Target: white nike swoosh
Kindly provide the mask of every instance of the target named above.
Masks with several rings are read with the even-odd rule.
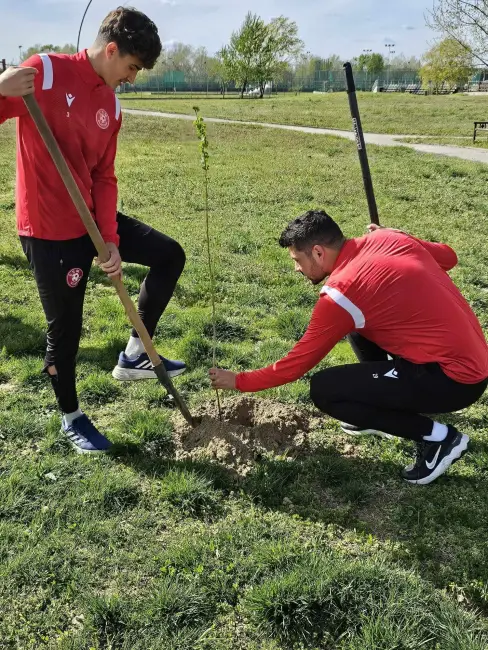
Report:
[[[436,466],[439,455],[441,450],[441,446],[440,445],[435,456],[432,462],[433,463],[430,463],[426,461],[426,465],[429,470],[432,470]]]

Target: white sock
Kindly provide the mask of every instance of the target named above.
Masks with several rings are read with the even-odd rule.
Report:
[[[63,414],[63,420],[65,425],[67,426],[71,425],[74,420],[83,415],[83,412],[78,408],[75,412],[67,414]]]
[[[125,352],[125,354],[129,359],[134,360],[138,358],[145,351],[142,342],[140,338],[131,336],[127,345]]]
[[[445,425],[434,421],[432,433],[428,436],[424,436],[423,439],[430,442],[439,442],[443,441],[446,437],[448,432],[448,427]]]

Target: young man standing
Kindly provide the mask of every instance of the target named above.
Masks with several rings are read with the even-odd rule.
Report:
[[[321,411],[348,424],[342,425],[349,431],[376,431],[413,440],[418,444],[416,461],[403,470],[403,478],[410,483],[429,484],[467,451],[469,437],[450,426],[434,421],[423,414],[448,413],[468,407],[481,397],[488,384],[488,346],[477,318],[447,273],[458,261],[450,246],[422,241],[396,230],[370,228],[374,232],[361,238],[346,240],[337,224],[324,212],[310,211],[289,224],[280,238],[280,245],[288,249],[296,269],[316,285],[326,280],[306,333],[285,358],[264,369],[237,374],[213,368],[210,373],[213,387],[248,392],[259,391],[294,381],[316,366],[344,336],[351,335],[354,348],[362,363],[338,366],[318,372],[312,377],[310,391],[312,401]]]
[[[111,277],[121,274],[121,260],[148,266],[149,272],[142,285],[139,300],[139,312],[151,336],[172,294],[185,263],[184,252],[178,243],[140,222],[117,212],[117,180],[114,173],[117,138],[121,125],[121,108],[114,91],[121,82],[133,83],[141,68],[152,69],[161,52],[161,44],[156,25],[145,15],[135,9],[119,7],[104,19],[93,47],[74,55],[42,54],[33,56],[19,68],[10,68],[0,76],[0,123],[10,118],[17,117],[17,174],[16,197],[17,225],[22,247],[33,271],[48,324],[45,370],[49,375],[63,416],[62,429],[76,450],[82,453],[100,453],[109,449],[110,443],[79,409],[75,377],[76,358],[81,334],[84,296],[89,272],[96,251],[25,106],[22,97],[33,92],[41,107],[110,252],[110,259],[100,267]],[[118,380],[133,380],[156,376],[137,334],[135,330],[113,373]],[[185,363],[162,359],[171,377],[185,371]]]

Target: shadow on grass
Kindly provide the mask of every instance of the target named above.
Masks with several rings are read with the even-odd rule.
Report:
[[[229,491],[236,487],[237,483],[234,474],[221,465],[209,461],[177,460],[173,457],[159,457],[154,453],[145,449],[146,445],[134,443],[128,443],[119,445],[114,445],[111,454],[119,459],[121,463],[130,467],[140,473],[153,478],[164,478],[170,471],[179,470],[193,472],[210,481],[215,489]]]
[[[149,268],[144,266],[133,264],[124,264],[124,277],[130,279],[135,282],[139,285],[144,281],[149,271]]]
[[[6,350],[7,354],[41,354],[45,351],[46,335],[44,329],[26,323],[18,317],[11,315],[0,315],[0,346]]]
[[[121,336],[111,340],[104,345],[99,347],[94,347],[84,346],[82,339],[80,348],[77,359],[78,363],[87,363],[95,369],[97,368],[102,371],[111,372],[114,367],[117,363],[120,352],[124,350],[127,344],[127,336]]]
[[[22,255],[1,253],[0,256],[0,266],[9,266],[15,269],[26,270],[30,271],[30,266],[28,261],[26,257]]]
[[[483,585],[487,578],[488,554],[485,533],[488,522],[488,475],[484,473],[452,473],[445,475],[429,486],[411,486],[400,478],[401,463],[395,459],[375,459],[343,455],[335,447],[332,439],[331,444],[318,451],[294,460],[266,458],[259,462],[247,476],[238,480],[223,466],[210,462],[180,462],[169,458],[158,459],[138,446],[119,450],[122,462],[151,477],[162,477],[172,469],[190,470],[209,479],[216,489],[241,491],[261,507],[329,525],[337,525],[344,535],[353,530],[366,544],[371,535],[391,546],[389,553],[404,566],[417,568],[423,576],[439,587],[447,587],[452,583],[463,586],[464,594],[478,607],[488,614],[488,598]],[[473,461],[467,458],[468,468]]]

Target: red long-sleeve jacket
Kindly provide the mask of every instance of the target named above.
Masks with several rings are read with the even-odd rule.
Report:
[[[121,107],[113,91],[97,74],[84,51],[75,55],[43,54],[33,56],[22,65],[38,69],[35,81],[35,96],[51,128],[87,204],[106,242],[119,243],[116,220],[117,198],[117,181],[114,170],[118,134],[121,124]],[[51,240],[66,240],[84,236],[86,230],[21,98],[0,97],[0,124],[10,118],[17,117],[17,166],[16,199],[17,226],[19,235]]]
[[[237,389],[244,392],[258,391],[295,381],[318,364],[344,336],[355,331],[393,355],[417,364],[438,362],[447,376],[461,383],[474,384],[488,378],[488,347],[481,327],[474,313],[446,272],[457,264],[456,253],[447,245],[422,241],[398,231],[385,229],[345,243],[316,305],[307,332],[286,357],[266,368],[238,374],[236,382]]]

